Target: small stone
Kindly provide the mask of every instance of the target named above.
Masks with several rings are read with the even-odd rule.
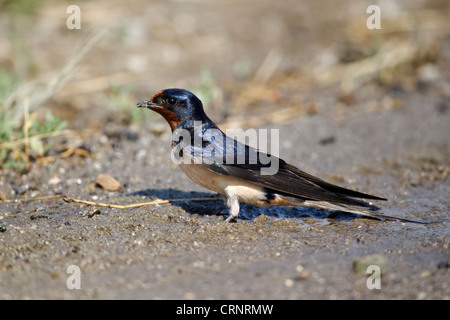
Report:
[[[111,176],[107,174],[99,174],[95,180],[96,185],[97,184],[105,190],[108,191],[117,191],[121,189],[122,187],[120,183],[114,178]]]
[[[100,215],[101,214],[101,210],[97,208],[91,207],[90,207],[83,213],[83,217],[92,218],[96,215]]]
[[[434,64],[429,63],[422,66],[418,69],[418,75],[419,79],[425,82],[432,82],[438,80],[440,77],[440,72],[438,67]]]
[[[432,273],[428,270],[423,271],[420,275],[420,277],[425,278],[430,276],[431,274]]]
[[[301,265],[297,265],[296,267],[296,271],[299,273],[303,272],[304,271],[304,267]]]
[[[5,192],[0,191],[0,200],[10,200],[10,196]]]
[[[285,279],[284,284],[285,286],[291,288],[289,287],[293,287],[294,283],[294,281],[292,279],[288,278],[289,279]]]
[[[138,161],[143,161],[147,157],[147,153],[146,149],[140,149],[136,152],[135,157],[135,159]]]
[[[263,225],[267,223],[268,219],[267,215],[262,214],[260,215],[253,220],[253,223],[256,224]]]
[[[41,219],[49,219],[49,216],[41,214],[34,214],[30,216],[31,221],[32,220]]]
[[[188,300],[192,300],[196,298],[196,294],[192,292],[187,292],[184,294],[184,298]]]
[[[57,175],[54,175],[48,180],[48,184],[52,185],[56,185],[60,183],[61,181],[61,180]]]
[[[420,292],[417,296],[417,300],[422,300],[426,298],[426,293],[424,292]]]

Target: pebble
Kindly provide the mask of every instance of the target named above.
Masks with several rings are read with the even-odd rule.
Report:
[[[146,156],[147,156],[147,152],[146,149],[140,149],[136,152],[135,157],[135,159],[138,161],[145,160]]]
[[[288,278],[289,279],[285,279],[284,284],[285,286],[291,288],[289,287],[293,287],[294,283],[294,281],[292,279]]]
[[[61,181],[61,180],[57,175],[54,175],[48,180],[48,184],[52,185],[56,185],[60,183]]]
[[[117,191],[121,189],[122,187],[120,183],[114,178],[110,175],[106,174],[101,174],[96,177],[95,182],[97,184],[105,190],[108,191]]]

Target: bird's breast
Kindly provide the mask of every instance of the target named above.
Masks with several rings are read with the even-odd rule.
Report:
[[[206,188],[228,197],[237,197],[240,201],[259,206],[268,206],[266,194],[264,188],[242,179],[228,175],[224,175],[216,173],[205,168],[199,164],[187,164],[181,163],[180,167],[189,178],[196,183]]]

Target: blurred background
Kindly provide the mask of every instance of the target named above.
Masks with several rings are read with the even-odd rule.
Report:
[[[338,118],[350,113],[365,113],[405,107],[403,94],[415,91],[440,97],[438,105],[424,106],[445,114],[450,106],[450,4],[447,0],[425,1],[328,1],[322,0],[289,1],[250,0],[111,1],[0,0],[0,167],[24,170],[35,160],[44,163],[51,155],[67,152],[67,148],[56,147],[52,138],[91,135],[111,123],[124,124],[131,127],[145,125],[156,134],[167,129],[163,119],[150,112],[144,113],[135,108],[136,103],[167,87],[182,87],[195,92],[203,101],[208,114],[223,127],[243,128],[286,123],[302,116],[331,112]],[[369,30],[366,25],[369,15],[365,10],[373,3],[381,8],[381,30]],[[81,11],[80,29],[67,29],[68,5],[78,5]]]

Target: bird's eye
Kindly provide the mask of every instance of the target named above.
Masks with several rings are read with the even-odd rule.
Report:
[[[172,106],[176,104],[177,103],[177,99],[173,98],[169,98],[167,101],[169,105],[173,105]]]

